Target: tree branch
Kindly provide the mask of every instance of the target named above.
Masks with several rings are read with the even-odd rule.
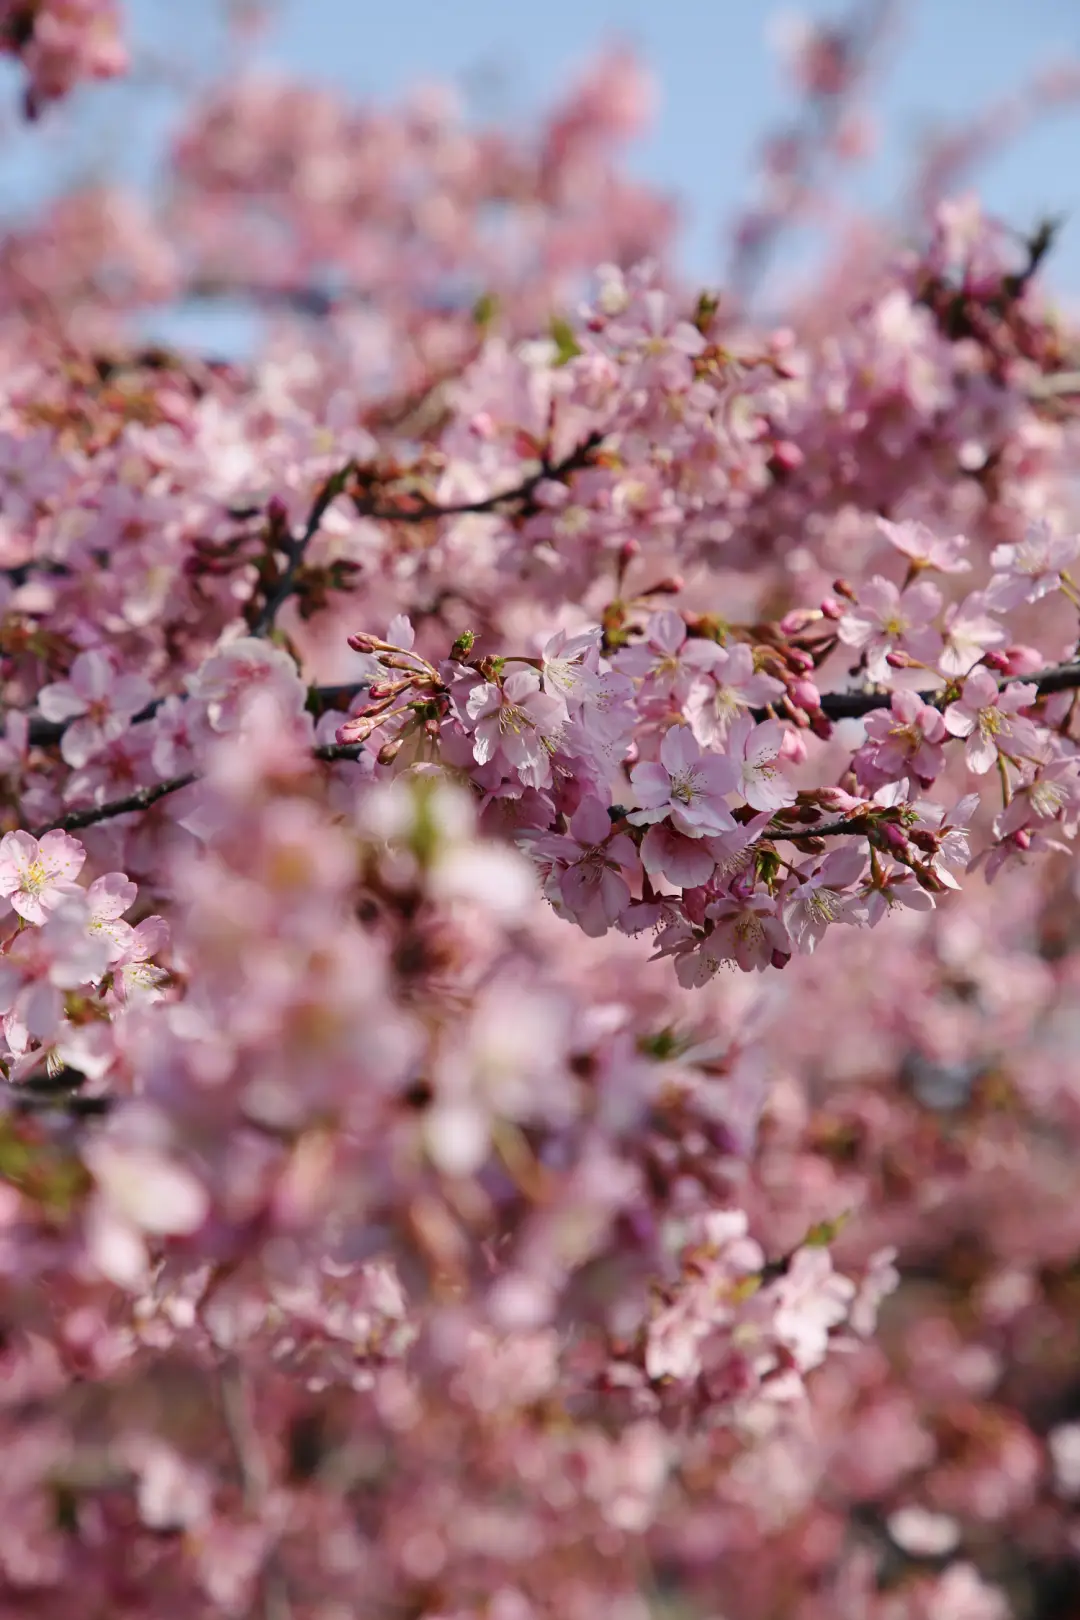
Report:
[[[201,779],[197,772],[188,772],[151,786],[145,787],[123,798],[83,810],[78,810],[34,830],[33,837],[40,837],[46,832],[54,830],[73,832],[126,814],[144,811],[163,798],[177,792]],[[320,746],[312,751],[312,758],[331,763],[347,760],[357,760],[363,751],[363,744],[329,744]]]

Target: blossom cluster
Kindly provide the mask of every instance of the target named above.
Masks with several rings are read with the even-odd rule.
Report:
[[[0,1196],[0,1611],[167,1617],[559,1619],[986,1620],[1071,1612],[1080,1522],[1076,1156],[1080,797],[1076,334],[1044,299],[1038,258],[965,198],[936,207],[918,252],[881,239],[770,327],[673,272],[668,204],[622,176],[613,153],[646,112],[645,77],[621,54],[590,71],[530,137],[475,127],[434,92],[377,112],[301,87],[237,78],[189,112],[159,206],[99,189],[76,191],[6,237],[0,268]],[[2,14],[42,102],[107,65],[113,8],[49,3]],[[250,364],[148,348],[134,329],[148,302],[241,295],[274,318]],[[870,40],[842,28],[801,37],[794,64],[817,129],[855,93]],[[768,158],[769,195],[736,243],[745,270],[799,199],[801,163],[789,148]]]

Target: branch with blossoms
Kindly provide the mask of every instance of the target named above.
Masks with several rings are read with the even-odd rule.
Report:
[[[269,540],[272,551],[279,551],[284,560],[250,625],[252,636],[268,635],[284,602],[299,591],[306,554],[332,504],[347,492],[358,516],[381,523],[428,523],[459,516],[503,513],[518,509],[527,512],[538,488],[546,483],[559,483],[586,466],[603,442],[604,434],[597,429],[561,458],[553,461],[547,451],[539,452],[537,467],[511,487],[475,499],[441,503],[410,491],[388,501],[378,490],[381,481],[377,471],[348,463],[328,478],[319,491],[300,535],[281,537],[281,519],[272,519]]]

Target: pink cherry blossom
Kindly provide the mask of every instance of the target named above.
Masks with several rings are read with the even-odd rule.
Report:
[[[993,767],[1001,753],[1029,755],[1035,744],[1035,733],[1031,722],[1018,717],[1018,711],[1033,703],[1038,689],[1031,683],[1011,683],[1000,689],[994,677],[986,669],[976,669],[965,680],[959,700],[946,708],[943,719],[950,735],[966,738],[965,756],[969,770],[982,775]]]
[[[96,650],[80,654],[73,662],[68,680],[44,686],[38,696],[38,706],[44,717],[54,722],[67,722],[61,740],[61,751],[66,763],[76,767],[83,766],[129,725],[133,716],[146,707],[153,695],[151,684],[140,675],[118,675],[113,663],[105,652]]]
[[[477,763],[482,765],[499,758],[529,787],[542,788],[550,781],[550,757],[548,745],[556,738],[565,721],[566,711],[561,700],[542,693],[540,673],[530,669],[519,669],[507,675],[503,682],[484,682],[475,687],[467,699],[467,712],[473,727],[473,753]]]
[[[838,626],[841,642],[863,653],[871,680],[884,681],[888,674],[887,656],[891,653],[903,653],[923,664],[932,665],[940,652],[941,636],[932,624],[941,610],[942,600],[937,587],[925,581],[911,585],[902,591],[882,576],[874,576],[862,589],[857,603],[843,615]]]
[[[937,667],[945,676],[961,676],[967,674],[983,657],[987,650],[1001,648],[1007,639],[1003,626],[987,612],[988,600],[985,592],[975,592],[946,610],[944,621],[944,647],[937,659]]]
[[[569,835],[532,835],[520,840],[522,847],[543,863],[551,865],[544,892],[591,937],[601,937],[615,923],[631,901],[630,882],[640,870],[637,848],[626,834],[612,835],[612,823],[604,806],[596,798],[585,798],[569,820]]]
[[[872,789],[886,782],[910,776],[926,787],[945,769],[945,755],[942,747],[947,731],[941,711],[922,701],[916,693],[903,690],[893,692],[889,711],[877,710],[866,717],[867,743],[859,758],[865,758],[865,765],[857,765],[861,777]]]
[[[995,573],[985,593],[987,604],[995,611],[1009,610],[1021,604],[1039,601],[1048,594],[1061,588],[1063,574],[1080,556],[1080,534],[1056,536],[1048,522],[1040,520],[1032,525],[1021,542],[997,546],[990,557]]]
[[[736,766],[741,790],[748,804],[758,811],[781,809],[795,802],[796,790],[781,772],[778,763],[784,738],[783,728],[775,720],[755,724],[749,716],[741,715],[729,727],[727,745]]]
[[[6,833],[0,843],[0,893],[22,918],[40,926],[45,922],[48,914],[62,904],[65,897],[77,891],[76,878],[86,858],[85,848],[77,840],[60,831],[46,832],[39,841],[25,831]]]
[[[635,825],[645,825],[669,819],[674,830],[686,837],[697,838],[730,830],[735,824],[726,802],[726,795],[735,788],[738,778],[737,766],[727,755],[704,753],[689,727],[677,726],[666,731],[661,746],[659,763],[641,763],[632,769],[630,778],[637,805],[627,818]]]
[[[773,676],[755,671],[752,651],[744,642],[722,647],[703,637],[690,643],[685,651],[684,663],[703,673],[691,683],[684,709],[701,746],[723,748],[732,722],[743,710],[773,702],[783,695],[783,684]]]
[[[945,574],[957,574],[971,571],[971,560],[962,554],[968,546],[967,536],[958,534],[946,539],[935,534],[922,523],[911,520],[892,522],[879,517],[877,527],[893,547],[907,557],[920,568],[932,569]]]

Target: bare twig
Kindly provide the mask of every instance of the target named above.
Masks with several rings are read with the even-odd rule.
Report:
[[[73,832],[127,814],[145,811],[160,800],[200,780],[198,773],[189,772],[154,785],[143,788],[123,798],[94,807],[76,811],[34,830],[33,836],[40,837],[46,832],[54,830]],[[312,750],[312,758],[330,763],[358,759],[363,751],[363,744],[326,744]]]

